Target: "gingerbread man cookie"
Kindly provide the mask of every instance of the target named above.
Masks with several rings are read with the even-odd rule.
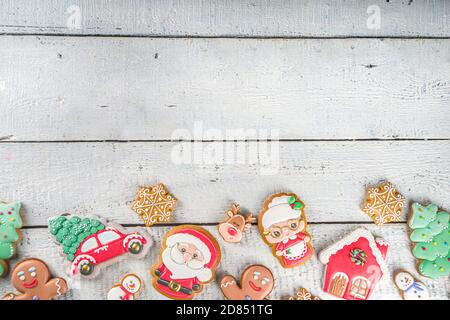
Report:
[[[177,199],[169,193],[165,185],[161,183],[159,183],[153,186],[144,186],[140,187],[130,208],[137,213],[141,218],[146,226],[149,227],[156,223],[161,223],[170,222],[172,219],[172,215],[177,203]]]
[[[391,222],[396,222],[400,221],[403,208],[406,200],[404,196],[402,196],[390,182],[385,182],[375,187],[372,187],[367,189],[365,202],[362,209],[366,213],[371,217],[375,224],[380,225]]]
[[[230,300],[264,300],[272,291],[274,287],[274,278],[272,272],[267,267],[260,265],[251,265],[246,268],[242,274],[239,286],[234,276],[227,275],[222,278],[220,282],[220,288],[225,297]]]
[[[234,203],[231,209],[226,212],[228,219],[222,222],[218,225],[218,229],[219,233],[225,241],[232,243],[237,243],[241,241],[243,234],[243,232],[251,228],[251,223],[257,220],[250,214],[245,217],[240,213],[240,204]]]
[[[67,282],[61,278],[52,278],[47,265],[41,260],[35,258],[31,258],[19,262],[12,271],[11,280],[12,285],[21,293],[19,294],[9,293],[4,296],[4,300],[51,300],[66,293],[68,290]]]

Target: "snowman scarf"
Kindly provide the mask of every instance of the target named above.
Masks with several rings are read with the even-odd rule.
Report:
[[[122,297],[122,300],[130,300],[130,298],[131,298],[133,294],[122,285],[120,285],[120,289],[126,294]]]
[[[413,283],[410,287],[405,290],[405,294],[406,293],[412,289],[415,289],[419,291],[424,291],[424,289],[420,283],[414,282]]]

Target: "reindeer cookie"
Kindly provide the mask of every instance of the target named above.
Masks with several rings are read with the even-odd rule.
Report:
[[[274,278],[272,272],[264,266],[260,265],[251,265],[246,268],[242,274],[239,286],[236,281],[236,280],[233,276],[229,275],[224,276],[220,282],[220,288],[225,297],[230,300],[263,300],[271,293],[274,287]]]
[[[13,270],[11,276],[11,284],[21,293],[19,294],[9,293],[4,296],[3,300],[51,300],[66,293],[68,290],[67,282],[61,278],[52,278],[47,265],[42,260],[31,258],[22,261],[17,264]]]
[[[142,281],[137,275],[133,274],[127,274],[122,278],[121,283],[113,286],[109,291],[107,295],[107,300],[135,300],[135,297],[141,289],[142,285]]]
[[[240,212],[240,205],[236,203],[232,205],[231,209],[226,212],[228,219],[222,222],[218,225],[218,229],[219,233],[225,241],[232,243],[237,243],[241,241],[242,237],[244,231],[250,229],[252,222],[256,221],[256,220],[251,213],[245,218]]]

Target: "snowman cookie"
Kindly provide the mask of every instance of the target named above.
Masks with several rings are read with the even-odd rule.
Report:
[[[42,260],[31,258],[19,262],[12,271],[11,278],[11,283],[21,294],[10,293],[6,294],[3,299],[6,300],[51,300],[66,293],[68,290],[67,282],[61,278],[53,278],[51,275],[47,265]]]
[[[414,278],[412,274],[406,271],[402,270],[395,273],[394,280],[395,284],[399,290],[403,300],[429,300],[430,296],[429,290],[423,283]]]
[[[138,294],[141,289],[142,285],[142,281],[137,275],[133,274],[127,274],[122,278],[121,283],[113,286],[109,291],[107,295],[107,300],[135,300],[135,296]]]
[[[225,297],[230,300],[264,300],[272,291],[274,287],[274,278],[272,272],[267,267],[260,265],[251,265],[246,268],[242,274],[239,286],[234,276],[227,275],[222,278],[220,282],[220,288]]]

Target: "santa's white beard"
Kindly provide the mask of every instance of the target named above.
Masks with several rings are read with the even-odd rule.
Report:
[[[195,261],[190,261],[187,265],[183,261],[182,256],[178,249],[176,245],[172,247],[167,247],[163,252],[162,257],[162,261],[166,267],[172,274],[171,279],[187,279],[197,277],[201,281],[207,281],[211,279],[212,275],[211,270],[199,265],[199,262]]]

